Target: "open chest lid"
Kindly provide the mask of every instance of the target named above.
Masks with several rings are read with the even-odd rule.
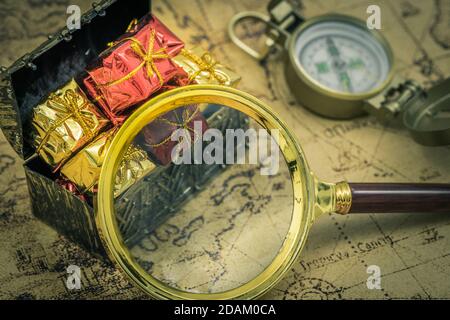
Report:
[[[151,0],[145,0],[135,1],[131,4],[124,0],[104,0],[93,4],[93,8],[82,15],[80,29],[70,30],[66,27],[54,34],[49,36],[47,41],[31,52],[25,55],[12,64],[9,68],[0,70],[0,126],[9,142],[22,159],[33,153],[32,149],[23,139],[24,126],[29,122],[34,107],[49,94],[83,72],[88,64],[92,62],[103,50],[107,48],[107,44],[122,35],[132,19],[141,17],[151,11]],[[62,15],[62,20],[68,17]]]

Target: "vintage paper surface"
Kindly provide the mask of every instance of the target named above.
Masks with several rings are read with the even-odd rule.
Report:
[[[238,11],[253,10],[264,12],[266,1],[253,0],[239,1],[162,1],[154,0],[153,12],[190,47],[200,45],[211,51],[217,59],[239,71],[244,70],[239,88],[252,94],[270,104],[295,131],[307,156],[312,170],[321,178],[328,181],[387,182],[450,182],[450,147],[430,148],[417,145],[404,130],[379,125],[373,118],[367,117],[351,121],[332,121],[318,117],[298,106],[288,92],[280,63],[270,62],[262,67],[230,43],[226,31],[229,18]],[[285,299],[450,298],[450,217],[442,214],[422,215],[399,214],[390,215],[326,216],[319,220],[313,228],[300,260],[281,283],[267,294],[266,298]],[[87,298],[132,298],[143,297],[142,293],[130,284],[112,267],[96,259],[58,235],[31,215],[28,193],[21,162],[2,135],[0,142],[0,251],[0,298],[60,298],[64,299]],[[393,47],[398,72],[427,86],[450,75],[450,43],[448,31],[450,1],[385,1],[375,1],[381,6],[383,32]],[[68,1],[64,0],[39,2],[28,0],[7,0],[0,3],[0,42],[3,49],[0,64],[7,65],[44,41],[47,34],[54,32],[64,23],[66,7],[70,4],[80,4],[84,12],[90,5],[90,1]],[[332,11],[349,14],[365,19],[367,6],[374,1],[299,0],[292,2],[306,18]],[[82,289],[69,291],[66,286],[66,268],[73,263],[82,268]],[[380,290],[368,290],[366,283],[368,277],[367,268],[372,265],[380,266],[382,278]],[[183,235],[184,226],[180,224],[178,238]],[[254,35],[256,31],[249,27],[248,36]]]

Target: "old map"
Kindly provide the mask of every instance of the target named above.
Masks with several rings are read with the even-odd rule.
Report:
[[[226,31],[228,20],[237,12],[247,10],[265,11],[266,1],[252,0],[239,1],[199,0],[154,0],[153,12],[190,46],[199,45],[210,49],[218,59],[231,66],[243,76],[240,89],[253,94],[271,105],[296,133],[308,158],[311,168],[317,176],[327,181],[384,182],[450,182],[450,147],[430,148],[417,145],[403,129],[379,125],[374,118],[366,117],[351,121],[332,121],[315,116],[298,105],[287,90],[281,63],[274,60],[260,65],[234,46],[228,38]],[[265,298],[282,299],[371,299],[450,298],[450,217],[438,214],[428,215],[397,214],[392,215],[324,216],[314,225],[300,260],[288,274]],[[0,141],[0,298],[7,299],[108,299],[146,298],[132,285],[113,267],[93,257],[32,216],[21,161],[1,134]],[[392,1],[376,1],[381,8],[383,33],[393,47],[398,72],[428,86],[450,75],[450,40],[448,30],[450,19],[450,0],[420,1],[406,0]],[[47,34],[57,31],[64,23],[68,4],[79,4],[84,11],[92,4],[90,0],[3,0],[0,4],[0,64],[6,66],[44,41]],[[367,6],[375,1],[296,0],[293,4],[306,18],[329,12],[341,12],[365,19]],[[82,271],[82,286],[80,290],[68,290],[66,286],[66,267],[73,264],[80,266]],[[369,290],[366,283],[369,276],[366,269],[374,264],[381,270],[381,289]],[[258,37],[259,33],[250,27],[245,34],[249,40]],[[249,198],[257,207],[264,198]]]

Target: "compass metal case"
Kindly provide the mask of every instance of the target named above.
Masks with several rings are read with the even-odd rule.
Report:
[[[450,77],[427,91],[422,93],[409,101],[403,108],[403,124],[411,133],[414,140],[421,144],[431,146],[444,145],[450,143]]]
[[[369,30],[362,21],[355,18],[343,15],[333,14],[329,14],[309,19],[298,27],[291,35],[286,45],[286,55],[285,72],[288,84],[292,92],[301,103],[310,110],[323,116],[340,119],[346,119],[356,117],[365,114],[364,108],[365,100],[378,94],[388,86],[393,76],[393,57],[391,49],[388,43],[380,33],[375,31]],[[378,46],[378,50],[383,50],[382,54],[385,54],[387,69],[382,79],[376,79],[375,86],[356,92],[347,92],[326,86],[311,75],[300,61],[299,53],[299,41],[304,34],[309,30],[319,27],[327,23],[348,25],[355,29],[359,29],[371,38]],[[321,68],[327,71],[330,67],[324,62],[321,67],[320,63],[317,68]],[[364,62],[355,60],[356,65]],[[318,41],[310,37],[310,41]]]

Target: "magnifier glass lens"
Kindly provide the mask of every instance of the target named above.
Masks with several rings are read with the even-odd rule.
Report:
[[[124,242],[134,260],[150,275],[172,288],[193,293],[218,293],[238,287],[252,280],[267,268],[278,254],[290,227],[293,208],[293,189],[289,171],[276,140],[277,130],[269,132],[244,114],[229,107],[218,105],[198,104],[179,107],[148,123],[136,136],[127,150],[118,169],[114,191],[115,203],[115,216]],[[123,182],[132,179],[134,184]]]

